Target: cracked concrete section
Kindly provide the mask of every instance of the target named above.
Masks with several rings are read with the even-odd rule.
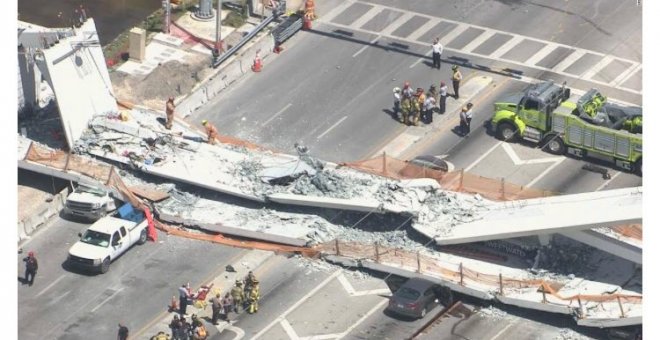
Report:
[[[357,171],[349,168],[324,165],[308,156],[303,145],[296,146],[299,157],[225,144],[211,145],[201,142],[200,133],[179,124],[171,131],[166,130],[156,114],[145,110],[135,109],[130,114],[119,117],[99,115],[93,118],[87,131],[76,145],[76,152],[86,152],[96,156],[130,165],[142,172],[259,202],[272,202],[321,208],[337,208],[345,210],[403,214],[414,216],[421,215],[416,224],[437,223],[436,217],[443,216],[453,223],[478,218],[478,212],[485,210],[487,203],[476,208],[471,196],[460,194],[446,194],[427,180],[393,180]],[[455,217],[449,216],[455,211],[460,215]]]

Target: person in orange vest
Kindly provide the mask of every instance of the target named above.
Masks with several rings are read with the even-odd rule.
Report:
[[[166,104],[166,127],[169,131],[172,127],[174,118],[174,112],[175,108],[174,101],[174,97],[170,96],[167,101]]]
[[[216,143],[216,139],[218,135],[218,132],[216,127],[211,123],[206,120],[202,120],[202,125],[206,128],[207,136],[207,143],[214,145]]]

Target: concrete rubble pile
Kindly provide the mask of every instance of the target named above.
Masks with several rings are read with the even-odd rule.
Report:
[[[198,132],[177,123],[171,132],[166,130],[155,114],[146,110],[134,109],[127,115],[97,115],[91,121],[87,130],[76,144],[75,151],[130,165],[143,172],[259,202],[274,202],[292,205],[383,213],[393,213],[413,216],[413,224],[424,224],[442,225],[449,229],[456,224],[479,219],[479,215],[488,209],[489,203],[479,197],[442,191],[435,181],[425,179],[403,180],[393,180],[330,164],[321,164],[307,155],[303,146],[297,146],[299,157],[225,144],[207,145]]]

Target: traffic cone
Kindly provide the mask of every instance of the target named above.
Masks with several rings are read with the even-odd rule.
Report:
[[[261,72],[262,68],[262,62],[260,57],[259,56],[258,52],[257,52],[254,60],[252,68],[253,72]]]
[[[179,309],[178,302],[175,295],[174,297],[173,295],[169,308],[170,308],[170,312],[175,311],[177,311]]]

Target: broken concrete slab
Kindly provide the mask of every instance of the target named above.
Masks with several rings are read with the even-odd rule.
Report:
[[[283,164],[262,169],[257,175],[262,182],[277,185],[287,185],[304,175],[311,176],[315,176],[317,171],[306,163],[299,161],[293,161],[287,164]]]
[[[150,185],[138,185],[129,187],[129,190],[134,194],[138,196],[149,200],[153,202],[158,202],[169,198],[169,194],[166,192],[160,191]]]
[[[638,264],[642,264],[643,253],[641,246],[637,246],[606,235],[606,234],[592,230],[581,230],[577,231],[568,231],[560,233],[565,236],[598,249],[602,250]]]
[[[624,224],[635,223],[642,223],[642,187],[603,191],[595,193],[587,193],[499,203],[492,207],[481,215],[479,220],[458,225],[443,235],[435,237],[436,243],[441,245],[467,243],[497,239],[502,239],[577,230],[583,230],[598,227],[611,227]],[[596,214],[583,212],[598,212]]]
[[[378,212],[382,211],[382,205],[378,200],[348,199],[340,199],[328,197],[312,197],[308,196],[284,193],[276,193],[267,196],[268,201],[284,204],[313,207],[337,209],[367,212]]]
[[[74,143],[82,134],[92,116],[96,114],[104,114],[110,112],[116,113],[118,109],[107,69],[105,65],[105,60],[98,37],[94,20],[90,18],[85,21],[80,28],[71,28],[72,36],[60,36],[54,45],[41,47],[42,54],[35,56],[35,62],[53,90],[62,120],[63,127],[69,148],[73,148]]]

